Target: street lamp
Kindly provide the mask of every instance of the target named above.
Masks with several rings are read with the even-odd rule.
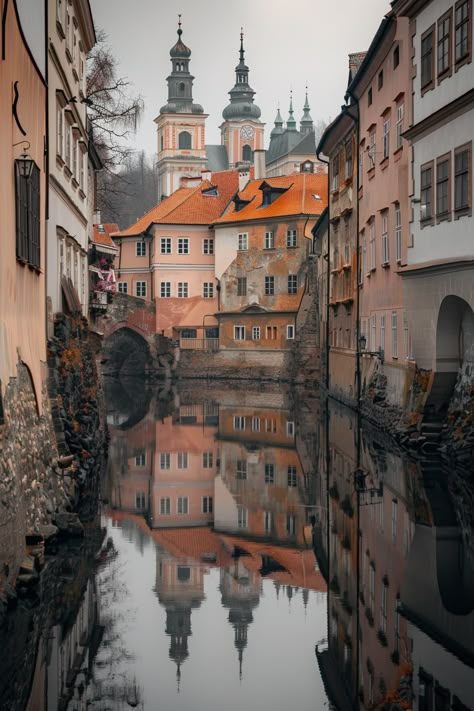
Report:
[[[367,342],[367,338],[365,334],[361,334],[359,338],[359,353],[360,355],[364,354],[372,356],[378,357],[382,364],[384,361],[384,351],[381,347],[376,351],[367,351],[366,348]]]
[[[24,152],[17,160],[17,163],[19,168],[19,172],[22,177],[27,180],[31,177],[33,170],[34,164],[34,160],[30,157],[28,153]]]

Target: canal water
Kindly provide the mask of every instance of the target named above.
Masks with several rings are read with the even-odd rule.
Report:
[[[47,564],[36,599],[23,599],[0,634],[0,709],[38,711],[120,710],[132,708],[163,711],[260,709],[270,711],[336,709],[447,711],[474,711],[474,569],[472,472],[447,468],[430,453],[413,459],[401,454],[384,434],[367,428],[354,413],[309,391],[294,392],[272,385],[206,386],[180,383],[179,389],[152,390],[139,381],[108,381],[109,467],[104,478],[100,519],[87,527],[85,539],[60,546]]]

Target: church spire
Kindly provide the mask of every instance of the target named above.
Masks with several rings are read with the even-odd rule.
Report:
[[[236,76],[235,85],[229,92],[230,98],[230,102],[224,109],[222,114],[225,121],[230,120],[242,120],[249,119],[258,120],[261,114],[261,110],[254,102],[255,91],[249,86],[249,68],[245,63],[244,37],[243,28],[241,28],[240,39],[239,62],[235,69]]]
[[[289,116],[287,120],[287,130],[291,131],[293,130],[297,131],[296,125],[296,121],[294,118],[294,113],[292,99],[292,90],[290,90],[290,97]]]
[[[160,109],[160,113],[191,113],[196,114],[203,113],[203,109],[201,105],[193,103],[192,91],[194,78],[190,73],[190,64],[191,50],[186,46],[182,40],[183,29],[182,31],[181,13],[178,16],[178,27],[177,31],[178,39],[175,45],[170,49],[170,58],[172,67],[171,74],[167,77],[168,89],[168,103]]]
[[[271,137],[278,135],[282,133],[283,133],[283,124],[284,124],[280,111],[280,107],[278,103],[278,105],[277,112],[274,123],[274,127],[271,132]]]
[[[305,101],[303,111],[303,115],[300,122],[300,132],[303,134],[311,133],[314,129],[314,126],[312,118],[310,114],[310,108],[308,100],[308,88],[306,84]]]

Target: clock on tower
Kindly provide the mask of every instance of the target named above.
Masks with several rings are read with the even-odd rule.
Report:
[[[245,140],[250,140],[253,138],[254,134],[254,130],[252,126],[248,125],[244,125],[241,129],[240,134],[241,132],[241,137]]]

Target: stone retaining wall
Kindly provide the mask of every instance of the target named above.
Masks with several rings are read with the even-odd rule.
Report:
[[[268,380],[288,382],[291,377],[290,361],[291,357],[291,351],[276,350],[272,351],[244,351],[227,349],[214,353],[205,353],[201,351],[181,351],[175,373],[178,378],[192,379],[196,378],[210,380],[219,379],[250,380]]]

